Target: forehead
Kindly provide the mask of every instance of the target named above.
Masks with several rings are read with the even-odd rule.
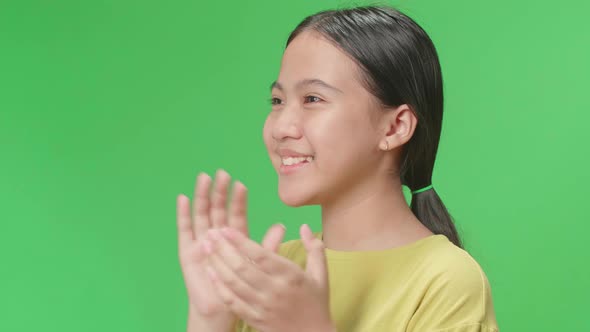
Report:
[[[346,54],[316,32],[310,31],[304,31],[293,40],[286,49],[283,55],[279,77],[277,81],[288,88],[295,88],[291,85],[301,80],[310,78],[319,79],[339,88],[344,91],[349,91],[359,84],[356,73],[358,69],[356,63]]]

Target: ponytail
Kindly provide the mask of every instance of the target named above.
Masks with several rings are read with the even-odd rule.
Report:
[[[432,188],[423,192],[413,194],[412,197],[410,207],[415,216],[431,231],[436,234],[443,234],[453,243],[458,247],[463,248],[460,238],[451,216],[434,188]]]

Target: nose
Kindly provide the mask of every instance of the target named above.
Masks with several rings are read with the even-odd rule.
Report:
[[[282,141],[288,138],[298,139],[302,136],[300,111],[294,107],[286,107],[279,111],[274,123],[272,130],[272,135],[274,139],[278,141]]]

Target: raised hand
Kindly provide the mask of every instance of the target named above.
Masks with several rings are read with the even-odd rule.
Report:
[[[188,197],[181,194],[177,196],[177,218],[179,257],[181,267],[189,299],[190,305],[198,310],[201,315],[208,316],[223,314],[229,319],[234,317],[217,294],[207,276],[204,266],[207,257],[200,249],[200,245],[207,231],[214,228],[229,227],[248,238],[247,211],[247,188],[239,181],[235,181],[229,212],[226,211],[227,193],[231,178],[228,173],[219,169],[216,174],[215,186],[209,198],[212,180],[205,172],[198,175],[195,187],[192,214]]]
[[[203,242],[203,249],[209,257],[206,270],[217,291],[227,306],[238,316],[258,331],[276,332],[323,331],[330,332],[335,330],[335,325],[330,316],[328,271],[323,242],[314,236],[308,225],[303,225],[300,230],[301,238],[307,253],[307,261],[305,271],[290,260],[266,249],[231,228],[214,229],[207,232],[207,240]],[[270,229],[267,238],[282,237],[284,233],[276,227]]]

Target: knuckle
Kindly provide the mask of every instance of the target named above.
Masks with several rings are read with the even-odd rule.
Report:
[[[233,307],[235,304],[235,302],[233,298],[229,296],[223,296],[222,299],[223,303],[229,307]]]
[[[221,205],[221,197],[222,197],[219,192],[216,191],[212,193],[211,199],[211,203],[212,207],[217,208],[219,208]]]
[[[291,284],[289,280],[289,278],[278,278],[275,282],[276,287],[274,288],[281,290],[281,289],[285,289],[287,287]]]
[[[304,279],[302,274],[301,274],[298,273],[293,275],[289,278],[288,283],[291,286],[299,286],[302,284]]]
[[[263,309],[265,310],[269,310],[272,309],[273,304],[276,297],[276,295],[272,292],[267,293],[261,294],[259,300]]]
[[[280,291],[287,288],[293,284],[291,281],[291,278],[280,278],[276,280],[276,287],[275,289],[279,291],[275,291],[275,294],[280,294]]]
[[[252,313],[252,321],[256,324],[258,325],[264,323],[264,317],[263,313],[259,310],[257,310]]]
[[[264,264],[268,261],[268,257],[265,255],[258,255],[253,258],[252,257],[253,262],[260,265]]]
[[[248,270],[248,263],[244,261],[240,261],[239,263],[236,263],[235,270],[236,271],[238,275],[240,275],[244,273]]]
[[[233,278],[227,278],[227,277],[223,279],[223,282],[230,288],[235,288],[236,286],[236,280]]]

